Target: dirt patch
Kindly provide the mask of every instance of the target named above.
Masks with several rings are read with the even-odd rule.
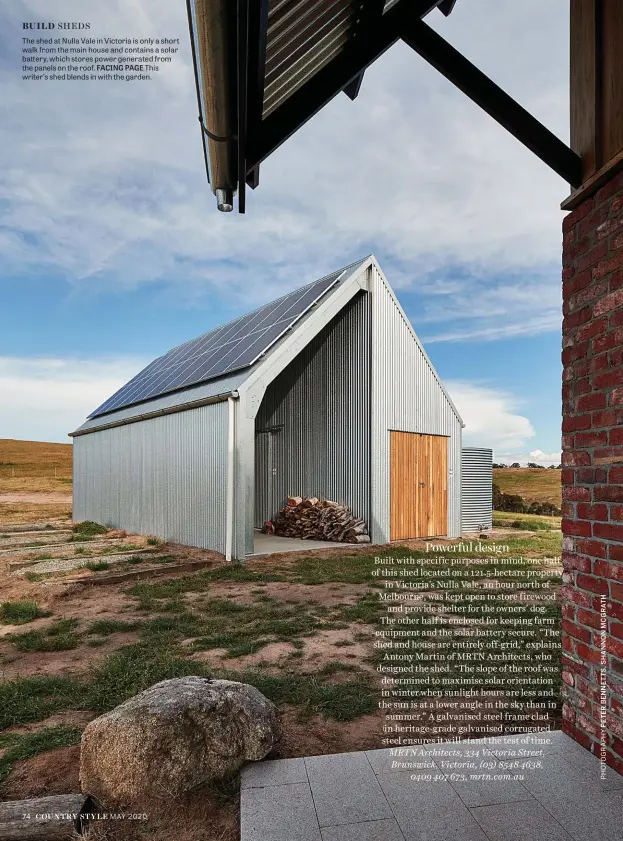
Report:
[[[17,493],[0,493],[0,504],[28,503],[37,505],[46,504],[72,504],[72,494],[59,492],[41,492],[31,493],[19,492]]]
[[[270,758],[284,758],[356,751],[375,749],[379,747],[384,719],[382,712],[360,717],[351,722],[338,722],[318,716],[308,719],[300,720],[295,709],[285,707],[280,714],[283,736]]]
[[[2,796],[6,799],[22,799],[33,797],[80,792],[79,769],[80,745],[67,747],[61,747],[15,763],[11,772],[2,786]]]
[[[197,652],[189,656],[189,659],[200,662],[216,668],[223,668],[241,670],[257,667],[271,666],[275,667],[266,671],[280,671],[284,663],[296,650],[289,642],[277,642],[268,644],[252,654],[236,657],[227,657],[227,649],[220,648]]]

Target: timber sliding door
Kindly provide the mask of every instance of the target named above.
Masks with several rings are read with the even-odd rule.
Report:
[[[443,436],[391,431],[390,436],[390,540],[443,536],[447,535],[448,489],[448,438]]]

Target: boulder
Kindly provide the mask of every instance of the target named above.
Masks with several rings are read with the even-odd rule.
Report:
[[[248,760],[262,760],[272,749],[280,733],[276,707],[253,686],[237,682],[191,676],[158,683],[88,724],[82,735],[80,763],[80,780],[83,791],[96,797],[106,806],[140,806],[161,800],[163,804],[199,785],[235,772]]]

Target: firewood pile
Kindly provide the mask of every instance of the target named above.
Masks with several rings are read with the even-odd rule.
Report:
[[[322,500],[316,497],[290,496],[287,505],[278,512],[272,520],[264,525],[265,532],[287,537],[351,543],[370,543],[370,538],[365,521],[354,516],[348,507],[330,500]]]

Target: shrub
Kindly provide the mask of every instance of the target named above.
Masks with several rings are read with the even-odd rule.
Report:
[[[93,521],[84,521],[74,525],[72,529],[73,533],[83,536],[91,536],[105,533],[110,530],[105,526]]]
[[[499,486],[493,483],[493,508],[498,511],[517,513],[525,513],[552,516],[561,516],[563,511],[551,502],[537,502],[527,503],[521,496],[502,492]]]

